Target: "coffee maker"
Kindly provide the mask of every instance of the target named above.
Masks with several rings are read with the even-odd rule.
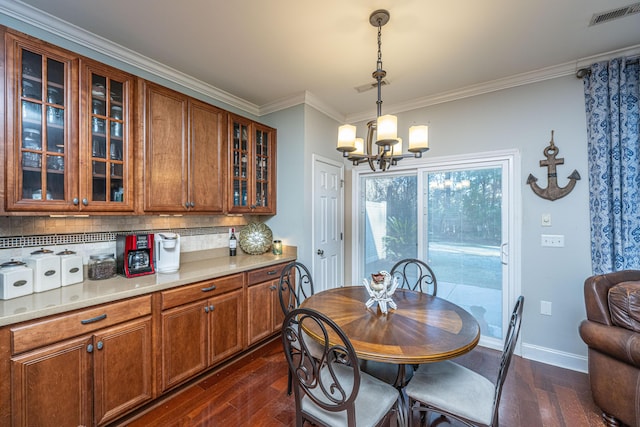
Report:
[[[179,270],[180,262],[180,236],[176,233],[165,232],[161,233],[157,233],[155,239],[156,269],[158,273],[173,273]]]
[[[155,273],[153,261],[154,251],[154,234],[133,234],[131,235],[116,235],[116,269],[117,273],[129,278]]]

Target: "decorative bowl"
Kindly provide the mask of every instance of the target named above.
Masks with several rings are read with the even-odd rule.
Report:
[[[238,237],[238,242],[242,250],[246,253],[253,255],[262,254],[270,250],[273,236],[272,231],[265,223],[250,223],[242,228]]]

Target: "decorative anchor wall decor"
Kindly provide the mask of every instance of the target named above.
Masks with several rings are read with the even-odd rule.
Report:
[[[575,169],[568,178],[570,182],[564,187],[559,187],[557,181],[556,165],[564,164],[564,158],[555,159],[560,150],[555,146],[553,138],[555,132],[551,130],[551,140],[549,146],[545,148],[543,152],[547,159],[540,161],[540,167],[548,167],[548,183],[547,188],[541,188],[537,183],[537,178],[531,174],[529,174],[527,181],[534,193],[541,197],[552,201],[564,197],[572,191],[577,181],[581,179],[579,173]]]

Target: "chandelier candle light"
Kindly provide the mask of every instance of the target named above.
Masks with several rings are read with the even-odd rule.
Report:
[[[385,171],[392,165],[396,165],[398,160],[404,158],[402,139],[397,137],[397,117],[393,115],[382,115],[382,104],[381,93],[382,81],[387,74],[382,68],[381,41],[381,29],[390,19],[389,12],[381,9],[373,12],[369,18],[369,22],[378,29],[377,40],[378,44],[376,70],[371,75],[376,79],[377,93],[377,119],[367,122],[367,133],[366,146],[364,139],[356,137],[356,127],[347,123],[339,127],[337,149],[356,166],[363,162],[367,162],[372,170],[376,171],[375,162],[381,171]],[[409,127],[409,145],[408,150],[416,158],[422,157],[422,153],[429,150],[428,141],[428,126],[423,125]],[[376,137],[377,153],[373,153],[373,135],[375,131]]]

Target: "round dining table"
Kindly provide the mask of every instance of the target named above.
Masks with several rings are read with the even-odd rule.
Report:
[[[370,297],[364,286],[348,286],[326,290],[315,294],[302,301],[301,307],[317,310],[330,318],[345,332],[360,359],[404,365],[434,362],[453,358],[468,352],[476,346],[480,337],[480,326],[476,319],[461,307],[444,299],[419,292],[405,289],[396,289],[392,297],[397,306],[397,309],[389,309],[385,315],[376,304],[368,309],[365,304]],[[310,329],[307,333],[316,339],[320,339],[320,334]]]
[[[397,308],[390,308],[384,314],[377,303],[367,308],[370,295],[365,286],[347,286],[323,291],[310,296],[300,304],[301,308],[313,309],[324,314],[337,324],[347,335],[359,359],[366,361],[383,362],[398,365],[394,377],[389,379],[399,391],[399,401],[398,422],[400,426],[407,426],[409,410],[402,390],[409,380],[406,367],[423,363],[435,362],[453,358],[469,352],[478,344],[480,337],[480,326],[476,319],[469,313],[457,305],[438,297],[407,289],[396,289],[391,297]],[[323,342],[324,338],[319,328],[315,331],[312,321],[310,326],[304,327],[306,333],[318,342]],[[333,345],[331,332],[329,332],[328,341]]]

